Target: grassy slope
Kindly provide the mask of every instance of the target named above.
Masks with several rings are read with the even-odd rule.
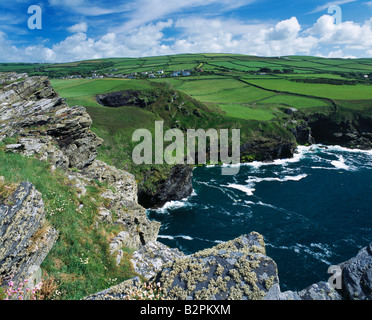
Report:
[[[4,176],[7,184],[15,184],[29,180],[42,195],[45,206],[47,221],[59,231],[59,236],[58,240],[42,265],[43,273],[49,280],[53,279],[60,294],[55,294],[48,298],[59,299],[81,299],[87,295],[104,289],[114,284],[134,276],[130,263],[130,251],[128,250],[119,266],[116,266],[114,259],[109,252],[109,239],[119,232],[118,227],[114,225],[101,224],[99,228],[95,227],[97,216],[97,208],[104,205],[98,195],[105,190],[105,186],[88,187],[86,195],[78,198],[77,194],[65,174],[57,170],[52,173],[50,165],[33,158],[29,158],[4,151],[4,143],[0,143],[0,175]],[[81,210],[77,210],[81,204],[84,206]],[[113,282],[109,279],[117,279]],[[92,198],[98,200],[93,202]]]

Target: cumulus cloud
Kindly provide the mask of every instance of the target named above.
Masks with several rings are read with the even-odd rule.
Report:
[[[362,50],[372,49],[372,19],[366,21],[362,24],[356,23],[351,21],[347,21],[342,23],[338,25],[334,24],[334,18],[328,15],[324,15],[317,20],[317,22],[307,31],[311,34],[318,37],[320,43],[331,45],[346,45],[351,48]]]
[[[301,27],[296,17],[292,17],[291,19],[285,20],[280,22],[276,24],[276,26],[270,29],[267,34],[267,39],[270,40],[277,40],[296,39],[298,35],[298,34],[301,29]]]
[[[82,22],[77,24],[76,24],[68,28],[67,27],[68,32],[72,33],[87,32],[88,26],[86,22]]]

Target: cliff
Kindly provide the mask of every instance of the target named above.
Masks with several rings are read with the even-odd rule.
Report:
[[[71,187],[76,189],[79,197],[85,196],[88,188],[95,188],[99,185],[105,187],[99,196],[102,207],[98,207],[97,223],[115,224],[119,226],[117,236],[112,239],[111,253],[116,256],[117,263],[120,263],[123,247],[137,248],[156,239],[161,224],[148,219],[144,208],[138,204],[137,184],[133,175],[97,160],[97,147],[103,142],[90,129],[92,121],[85,108],[77,106],[70,108],[54,90],[46,77],[29,77],[25,74],[6,74],[0,76],[2,83],[0,90],[0,140],[5,146],[5,151],[31,157],[50,163],[52,172],[57,169],[64,171]],[[15,281],[20,282],[30,276],[30,272],[39,267],[57,239],[58,230],[51,228],[45,228],[45,214],[41,195],[30,182],[21,183],[15,192],[0,200],[0,238],[2,244],[0,259],[0,277],[3,281],[11,278]],[[6,180],[3,185],[7,187]]]

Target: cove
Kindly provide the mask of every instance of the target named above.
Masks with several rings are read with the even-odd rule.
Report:
[[[234,176],[221,176],[221,168],[217,166],[195,168],[193,174],[193,194],[185,200],[168,202],[163,208],[148,211],[149,217],[162,223],[158,240],[171,247],[176,247],[187,254],[211,247],[217,243],[227,241],[252,231],[260,232],[265,238],[267,254],[276,261],[278,266],[280,283],[283,290],[299,290],[309,285],[329,278],[328,267],[350,259],[357,251],[372,242],[372,151],[353,150],[335,146],[314,145],[310,147],[299,147],[293,158],[269,163],[256,162],[241,165],[239,174]]]

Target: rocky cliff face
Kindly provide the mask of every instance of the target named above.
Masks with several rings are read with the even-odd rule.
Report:
[[[107,185],[106,192],[99,196],[105,198],[105,208],[100,208],[98,220],[104,223],[112,223],[112,211],[116,213],[116,223],[121,224],[123,231],[113,240],[112,251],[120,262],[121,247],[137,248],[157,239],[160,223],[147,219],[145,209],[138,204],[137,193],[137,186],[134,176],[122,170],[117,169],[97,160],[97,148],[103,141],[90,131],[92,120],[83,107],[78,106],[70,108],[54,90],[46,77],[29,77],[25,74],[0,74],[1,83],[0,90],[0,141],[12,141],[6,145],[7,151],[35,157],[51,163],[53,168],[61,168],[81,195],[86,194],[86,188],[97,182]],[[22,184],[9,201],[15,205],[7,205],[0,203],[0,239],[3,244],[0,253],[0,277],[4,279],[8,277],[22,281],[35,266],[39,266],[51,248],[58,232],[49,228],[41,238],[47,241],[38,241],[34,248],[38,248],[33,255],[28,250],[32,244],[30,239],[36,234],[45,221],[41,196],[28,182]]]
[[[372,148],[372,115],[367,109],[365,112],[356,110],[355,111],[340,109],[331,109],[320,113],[315,110],[310,115],[296,110],[291,113],[291,118],[285,125],[291,133],[295,136],[298,143],[303,144],[308,144],[319,143],[327,145],[339,145],[344,147],[364,149],[368,150]]]
[[[172,167],[167,178],[160,180],[156,183],[155,190],[146,190],[142,188],[140,189],[138,194],[140,203],[147,208],[158,208],[164,206],[167,202],[175,200],[180,200],[186,198],[190,196],[193,190],[192,183],[192,173],[193,167],[188,165],[176,165]],[[149,174],[153,174],[150,171]]]
[[[47,77],[31,77],[22,81],[14,82],[0,89],[0,139],[2,140],[7,137],[18,137],[18,142],[8,146],[8,150],[13,150],[28,155],[38,154],[44,160],[53,161],[55,165],[66,169],[71,167],[81,169],[92,164],[97,155],[97,148],[102,141],[93,133],[89,129],[92,122],[84,107],[77,107],[69,108],[61,97],[54,91]]]

